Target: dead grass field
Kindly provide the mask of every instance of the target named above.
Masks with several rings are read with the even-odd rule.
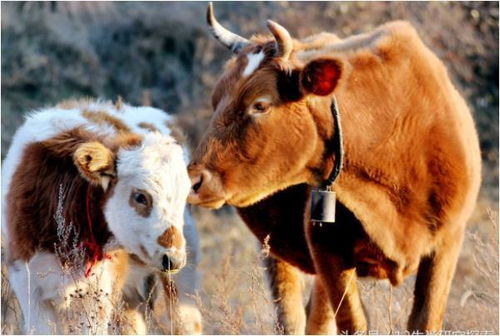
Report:
[[[237,216],[231,210],[217,215],[206,210],[196,210],[201,238],[203,260],[201,265],[203,290],[201,296],[205,321],[204,332],[211,334],[267,334],[279,331],[274,323],[274,307],[263,274],[261,246]],[[467,332],[498,334],[498,223],[497,212],[491,208],[494,204],[479,202],[478,206],[468,228],[453,284],[444,323],[444,330]],[[406,330],[406,322],[411,310],[415,276],[406,279],[401,286],[392,288],[387,281],[359,280],[362,297],[369,316],[370,330],[379,334],[402,333]],[[310,284],[310,276],[304,278],[306,290]]]
[[[38,3],[8,3],[2,2],[2,158],[4,157],[13,133],[22,121],[22,113],[72,97],[91,96],[112,99],[119,95],[132,104],[149,103],[177,114],[192,144],[197,143],[210,115],[209,98],[211,88],[229,54],[208,36],[204,23],[205,3]],[[483,156],[483,185],[477,206],[469,225],[452,287],[444,323],[444,330],[477,333],[499,334],[498,183],[498,3],[470,2],[431,3],[365,2],[270,2],[238,3],[227,2],[214,4],[221,22],[237,32],[248,35],[265,30],[265,19],[272,18],[289,28],[293,35],[301,37],[325,30],[336,32],[343,36],[367,30],[391,19],[407,19],[414,24],[424,40],[445,62],[453,79],[470,104],[478,126]],[[275,324],[275,311],[264,273],[262,247],[230,207],[215,212],[193,207],[201,240],[201,289],[198,300],[204,319],[204,334],[272,334],[281,332]],[[387,282],[360,280],[362,297],[368,311],[371,331],[384,334],[403,332],[411,309],[414,277],[410,277],[399,287],[391,288]],[[16,333],[20,315],[2,268],[2,333]],[[310,278],[304,277],[304,287],[309,288]],[[165,307],[160,307],[157,314],[166,314]],[[157,332],[169,332],[166,327]]]

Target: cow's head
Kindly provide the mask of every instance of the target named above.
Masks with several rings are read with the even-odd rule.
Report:
[[[183,236],[184,214],[185,206],[190,186],[190,182],[185,166],[182,149],[171,137],[156,133],[148,133],[135,145],[122,147],[116,151],[109,148],[113,147],[97,141],[87,142],[80,145],[74,153],[74,161],[83,177],[92,183],[101,185],[108,195],[104,205],[104,215],[110,230],[119,242],[128,252],[137,255],[144,263],[164,271],[176,271],[186,264],[185,240]]]
[[[219,41],[234,52],[235,56],[229,61],[213,92],[212,103],[214,113],[209,126],[189,165],[189,172],[192,183],[192,190],[189,197],[191,203],[217,209],[225,203],[241,207],[250,205],[277,191],[292,185],[305,182],[317,183],[324,174],[325,160],[322,156],[325,150],[324,139],[332,136],[332,119],[329,107],[332,95],[343,71],[343,61],[329,57],[317,57],[311,60],[303,59],[295,49],[299,42],[293,40],[286,29],[274,22],[268,20],[268,27],[272,34],[268,38],[260,37],[247,40],[228,31],[216,21],[210,3],[207,18],[212,32]]]

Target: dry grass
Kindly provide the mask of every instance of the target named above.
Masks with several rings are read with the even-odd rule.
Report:
[[[203,317],[203,328],[205,334],[272,334],[281,333],[275,322],[275,310],[265,276],[262,260],[266,255],[265,251],[231,208],[224,208],[216,212],[198,208],[193,208],[201,240],[201,291],[196,298]],[[498,216],[497,205],[483,197],[479,201],[468,227],[451,292],[444,324],[444,330],[498,334],[499,267],[498,250]],[[369,316],[370,328],[375,333],[399,333],[405,330],[407,319],[411,310],[414,276],[409,278],[399,287],[393,288],[385,281],[359,280],[363,300]],[[19,333],[18,324],[22,319],[16,301],[9,289],[9,285],[2,266],[2,334]],[[148,324],[154,333],[172,333],[172,326],[164,323],[165,316],[170,316],[169,301],[157,300],[154,311],[148,313]],[[93,321],[91,317],[99,308],[97,297],[91,293],[88,297],[84,295],[76,310],[80,315],[67,317],[73,327],[72,331],[78,333],[81,316],[82,311],[90,326]],[[118,332],[127,322],[122,306],[115,306],[119,316],[125,317],[114,322],[109,331]],[[310,282],[308,276],[304,282],[307,288]]]
[[[227,208],[216,213],[198,208],[195,214],[200,232],[202,248],[202,261],[200,268],[202,275],[202,292],[200,298],[201,308],[204,319],[204,332],[211,334],[271,334],[279,332],[276,326],[274,309],[261,262],[262,258],[261,246],[234,212]],[[466,236],[451,291],[444,323],[444,330],[498,334],[498,222],[496,204],[480,200],[467,229]],[[405,280],[403,284],[395,288],[391,287],[387,281],[381,281],[362,279],[358,283],[370,322],[370,329],[374,334],[403,333],[412,307],[415,275]],[[305,278],[307,294],[311,279]]]
[[[10,3],[2,2],[2,157],[4,157],[14,131],[22,121],[23,113],[73,97],[90,96],[112,99],[119,95],[132,104],[149,103],[177,114],[193,146],[197,143],[210,117],[210,91],[230,53],[210,38],[203,21],[206,3],[154,2],[94,3]],[[266,2],[216,3],[216,12],[223,24],[245,36],[265,31],[265,20],[271,18],[289,28],[293,36],[302,37],[322,31],[331,31],[343,36],[368,30],[388,20],[405,19],[415,25],[425,42],[444,61],[454,81],[469,102],[478,125],[484,164],[482,194],[469,226],[450,295],[444,327],[448,330],[498,331],[498,25],[498,2]],[[200,234],[202,252],[201,256],[202,290],[197,299],[204,317],[204,332],[210,334],[228,333],[267,334],[281,331],[275,325],[275,311],[265,279],[259,244],[231,208],[213,212],[194,208]],[[373,330],[383,333],[404,330],[411,306],[414,278],[409,278],[400,287],[392,289],[383,282],[361,281],[360,286]],[[2,266],[2,333],[15,333],[20,316],[16,300],[12,297]],[[168,315],[168,302],[158,302],[157,316]],[[162,325],[155,331],[167,333],[173,329],[168,325]],[[151,314],[150,323],[161,323]]]
[[[57,288],[61,291],[59,295],[64,295],[63,300],[57,307],[55,321],[48,321],[52,334],[84,334],[97,335],[105,333],[113,334],[136,333],[134,321],[139,315],[139,311],[144,311],[144,321],[149,332],[155,334],[170,334],[183,328],[177,308],[177,299],[174,280],[170,274],[163,284],[157,277],[153,277],[149,296],[134,309],[130,309],[127,302],[122,299],[122,293],[114,286],[121,286],[122,282],[118,274],[118,280],[110,289],[102,282],[110,279],[102,279],[98,272],[91,271],[88,277],[83,277],[83,271],[85,267],[85,251],[81,246],[75,227],[64,219],[64,209],[65,193],[61,185],[59,191],[57,208],[54,218],[57,225],[57,241],[55,245],[55,254],[61,262],[56,268],[30,275],[43,279],[48,278],[60,284]],[[34,330],[25,331],[23,326],[26,318],[29,322],[30,317],[23,315],[16,297],[9,284],[7,267],[3,261],[1,275],[1,334],[18,334],[22,332],[32,334]],[[124,260],[118,254],[126,253],[121,249],[112,249],[111,253],[117,261]],[[2,261],[6,260],[4,251],[2,247]],[[28,286],[34,286],[34,282],[29,282]],[[36,294],[36,289],[32,287]]]

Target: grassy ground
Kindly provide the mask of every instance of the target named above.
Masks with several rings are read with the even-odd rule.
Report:
[[[192,144],[197,143],[210,115],[209,96],[213,84],[230,54],[208,35],[204,22],[205,3],[108,3],[8,3],[2,2],[2,84],[2,159],[25,112],[72,97],[90,96],[112,99],[119,95],[132,104],[151,104],[178,115]],[[455,83],[467,99],[477,122],[483,155],[483,184],[479,201],[469,225],[450,296],[444,327],[449,330],[498,332],[498,3],[470,2],[434,2],[430,3],[366,2],[264,2],[242,3],[225,2],[215,4],[215,10],[222,23],[245,36],[265,31],[265,19],[271,18],[289,28],[293,36],[302,37],[325,30],[344,36],[368,30],[384,22],[395,19],[406,19],[414,24],[424,40],[445,62]],[[277,332],[273,303],[265,281],[259,244],[231,208],[215,212],[196,208],[194,211],[201,237],[202,257],[200,266],[202,285],[199,301],[204,318],[204,332],[212,334],[264,334]],[[403,331],[410,311],[414,278],[410,277],[400,286],[392,289],[384,282],[360,281],[362,295],[370,317],[370,329],[383,333]],[[2,318],[10,308],[17,311],[15,300],[8,293],[8,283],[2,274]],[[2,332],[16,332],[15,326],[3,318]],[[306,289],[311,279],[305,279]]]

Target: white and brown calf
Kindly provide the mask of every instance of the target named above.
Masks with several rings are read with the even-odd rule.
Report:
[[[15,135],[2,168],[2,231],[6,252],[10,283],[19,301],[24,316],[24,333],[106,333],[118,330],[112,317],[123,291],[127,316],[134,316],[130,332],[145,333],[146,327],[140,302],[146,300],[145,280],[159,276],[166,283],[167,272],[177,288],[178,300],[177,311],[185,328],[175,328],[178,332],[201,333],[201,317],[191,298],[197,287],[196,271],[198,244],[196,230],[185,205],[190,183],[185,166],[186,158],[182,148],[170,135],[169,123],[172,118],[162,111],[146,107],[135,108],[121,103],[114,104],[83,100],[65,103],[31,114]]]

